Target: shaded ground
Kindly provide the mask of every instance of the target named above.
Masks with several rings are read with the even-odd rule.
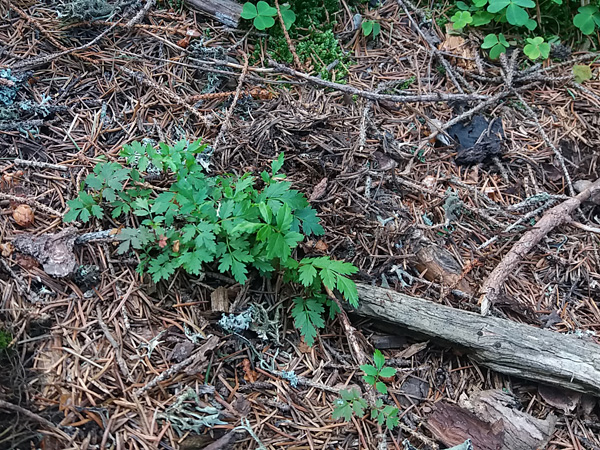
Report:
[[[218,409],[225,424],[215,425],[205,441],[245,423],[267,448],[376,448],[376,428],[371,421],[338,422],[331,418],[336,392],[346,384],[360,385],[360,376],[337,320],[328,326],[312,350],[302,343],[288,316],[291,293],[281,288],[281,280],[254,279],[243,287],[210,271],[202,281],[178,274],[171,282],[154,285],[134,272],[136,261],[118,256],[112,243],[102,242],[76,246],[79,263],[100,267],[100,281],[91,292],[82,291],[73,281],[54,280],[32,261],[15,253],[2,259],[0,325],[10,330],[17,344],[2,363],[11,373],[1,372],[0,398],[38,413],[64,428],[27,437],[24,417],[0,414],[0,448],[24,448],[43,439],[46,449],[109,445],[119,448],[203,448],[189,436],[176,434],[191,409],[169,409],[188,387],[200,392],[203,404]],[[557,154],[561,154],[572,181],[598,179],[598,129],[600,81],[588,81],[584,92],[568,84],[569,65],[533,74],[523,95],[557,152],[552,150],[520,100],[512,96],[491,105],[483,112],[502,121],[505,136],[502,158],[468,166],[456,164],[456,148],[428,138],[435,129],[477,103],[418,102],[404,103],[378,102],[310,84],[267,66],[250,67],[240,98],[211,160],[213,172],[260,172],[282,150],[286,155],[285,171],[296,188],[309,194],[326,177],[327,191],[313,203],[327,230],[322,243],[306,243],[301,250],[351,261],[362,270],[356,280],[389,285],[392,289],[464,309],[478,310],[477,298],[472,296],[513,243],[546,210],[571,193]],[[3,181],[1,240],[7,242],[24,232],[13,220],[10,195],[29,199],[35,211],[35,225],[25,231],[41,234],[63,229],[61,217],[39,207],[43,205],[63,214],[82,180],[100,158],[114,159],[123,144],[136,140],[171,141],[202,138],[213,144],[233,99],[231,94],[197,103],[185,100],[216,84],[219,92],[235,91],[239,74],[255,40],[244,31],[227,29],[192,11],[176,12],[152,9],[142,22],[153,27],[113,28],[100,42],[78,52],[29,67],[15,98],[38,106],[1,117],[0,150]],[[381,348],[400,371],[385,400],[400,407],[403,429],[387,433],[388,448],[399,448],[404,437],[421,449],[436,441],[425,425],[436,401],[454,401],[476,389],[507,388],[514,393],[526,411],[541,419],[556,413],[560,418],[549,448],[598,448],[598,407],[591,402],[566,414],[544,401],[534,385],[481,368],[451,348],[429,345],[422,349],[411,347],[412,338],[392,339],[373,324],[357,319],[354,324],[364,337],[364,351]],[[598,234],[567,225],[551,233],[508,281],[502,303],[495,305],[494,314],[562,332],[600,332]],[[352,60],[348,84],[366,90],[419,95],[458,92],[396,2],[389,1],[380,10],[383,33],[376,45],[351,30],[351,18],[344,8],[337,20]],[[51,6],[2,3],[0,67],[16,69],[25,60],[88,44],[109,26],[61,26]],[[245,340],[225,335],[216,323],[221,315],[210,311],[211,293],[223,286],[240,309],[253,304],[265,312],[267,341],[251,335]],[[416,255],[424,237],[458,262],[460,279],[428,281],[427,265]],[[139,397],[133,393],[202,346],[185,336],[199,333],[218,337],[198,370],[179,371]],[[482,62],[484,75],[468,60],[466,79],[477,94],[492,96],[507,88],[499,66]],[[230,66],[206,56],[206,50],[184,49],[177,44],[187,29],[212,30],[205,47],[225,50]],[[597,227],[597,207],[586,203],[574,220],[588,226]],[[14,164],[14,159],[60,164],[68,170]],[[81,233],[117,227],[121,224],[105,222],[78,228]],[[248,433],[237,443],[240,448],[260,448]],[[294,371],[302,380],[294,387],[278,371]],[[255,87],[271,93],[263,99],[245,94]],[[155,88],[144,84],[140,75],[155,82]]]

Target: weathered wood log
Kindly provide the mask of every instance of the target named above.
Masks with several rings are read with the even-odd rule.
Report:
[[[187,3],[197,9],[212,16],[222,23],[230,27],[237,28],[240,18],[242,10],[242,5],[232,0],[187,0]]]
[[[404,329],[442,341],[468,352],[472,360],[497,372],[600,396],[600,345],[573,336],[545,330],[499,318],[485,316],[440,305],[430,301],[405,295],[388,289],[358,284],[359,307],[348,312],[394,324]]]

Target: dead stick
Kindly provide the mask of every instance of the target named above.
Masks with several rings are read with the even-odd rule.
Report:
[[[323,86],[353,95],[357,95],[375,101],[388,101],[398,103],[405,103],[412,102],[416,103],[423,102],[467,101],[484,101],[490,99],[488,95],[472,94],[448,94],[438,93],[419,95],[397,95],[381,94],[356,88],[351,86],[332,82],[294,70],[273,60],[269,60],[269,65],[275,68],[279,71],[308,81],[314,84]]]
[[[248,68],[249,64],[247,55],[245,53],[243,54],[245,62],[241,75],[239,79],[235,94],[229,109],[226,114],[223,123],[219,132],[214,142],[213,147],[216,150],[218,147],[220,140],[223,139],[230,125],[230,121],[233,114],[241,93],[243,84],[246,76],[248,72]]]
[[[97,319],[100,326],[106,337],[114,349],[115,353],[115,357],[122,374],[126,377],[129,382],[133,381],[129,372],[129,370],[121,354],[120,346],[110,332],[107,326],[102,317],[102,309],[100,305],[97,305]]]
[[[122,67],[121,70],[131,76],[142,84],[152,88],[166,96],[177,104],[184,107],[185,109],[197,118],[201,120],[206,124],[208,119],[197,109],[189,105],[184,99],[174,92],[160,85],[153,80],[149,78],[143,73],[134,71],[126,67]]]
[[[481,288],[481,315],[487,315],[491,306],[500,294],[501,287],[511,273],[513,273],[519,263],[541,240],[545,236],[554,228],[558,226],[569,222],[572,220],[570,216],[574,210],[578,208],[581,204],[596,192],[600,190],[600,179],[598,179],[586,189],[576,196],[569,199],[547,211],[534,228],[525,233],[504,257],[488,277]]]
[[[147,0],[143,8],[131,19],[127,22],[126,27],[130,28],[142,21],[145,16],[151,8],[155,5],[156,1],[157,0]]]
[[[206,358],[206,352],[215,348],[219,342],[219,338],[215,336],[209,337],[198,351],[179,363],[172,366],[153,379],[134,393],[137,397],[156,386],[162,381],[178,373],[182,370]]]
[[[275,5],[278,13],[278,17],[289,49],[293,56],[295,64],[298,69],[302,68],[299,58],[296,52],[295,47],[292,41],[286,28],[280,8],[278,0],[275,0]]]
[[[12,160],[12,163],[18,166],[29,166],[37,168],[45,168],[64,171],[66,171],[70,168],[67,166],[37,161],[26,160],[18,159],[19,158]]]
[[[94,39],[88,43],[76,48],[70,49],[60,52],[20,61],[9,67],[13,70],[29,68],[45,64],[60,57],[82,50],[89,48],[97,43],[117,26],[115,24],[103,32]],[[9,66],[1,66],[5,68]]]
[[[39,423],[47,428],[54,430],[57,430],[57,425],[46,419],[20,406],[7,402],[3,400],[0,400],[0,408],[16,412],[22,414],[27,417]]]
[[[42,211],[47,213],[58,217],[62,217],[64,215],[50,207],[44,205],[32,199],[21,197],[3,193],[0,192],[0,200],[7,200],[29,205],[37,208]]]

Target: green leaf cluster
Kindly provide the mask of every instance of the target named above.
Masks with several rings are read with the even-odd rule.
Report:
[[[363,419],[369,406],[366,400],[360,394],[357,389],[353,388],[352,389],[340,391],[340,398],[336,399],[332,416],[334,420],[342,418],[346,421],[350,421],[353,415]],[[375,403],[371,408],[370,418],[375,420],[381,425],[385,425],[388,430],[391,430],[397,426],[399,422],[399,409],[393,406],[384,404],[382,399],[377,399]]]
[[[387,394],[387,386],[380,378],[387,378],[395,376],[397,371],[395,368],[388,367],[384,367],[385,363],[385,358],[380,350],[375,350],[374,357],[374,365],[366,364],[359,366],[364,373],[363,379],[366,383],[375,387],[381,394]]]
[[[357,389],[353,388],[349,390],[340,390],[340,397],[335,401],[333,415],[333,419],[336,420],[342,418],[346,421],[350,421],[354,413],[359,417],[364,417],[365,411],[368,407],[367,401],[363,399]]]
[[[593,4],[589,4],[578,8],[578,14],[576,14],[573,20],[573,24],[585,35],[591,35],[597,27],[600,27],[600,12],[598,6]]]
[[[523,49],[524,53],[532,60],[535,60],[541,57],[546,60],[549,56],[550,50],[550,44],[545,42],[543,37],[536,37],[534,38],[527,38],[527,44]]]
[[[140,257],[139,272],[150,274],[154,282],[168,279],[179,269],[198,276],[208,264],[216,266],[221,273],[231,274],[238,283],[245,283],[251,270],[264,275],[283,271],[285,280],[303,287],[305,296],[294,300],[292,315],[307,343],[313,344],[317,331],[325,325],[324,313],[327,308],[332,319],[338,311],[337,304],[321,293],[323,286],[340,292],[347,301],[356,307],[358,300],[356,285],[348,276],[359,270],[351,264],[326,257],[294,259],[293,252],[306,235],[322,235],[324,231],[314,210],[302,193],[294,189],[281,171],[284,161],[283,153],[272,162],[270,172],[263,171],[258,179],[250,174],[207,176],[197,158],[206,148],[200,141],[192,142],[180,141],[173,145],[159,144],[158,148],[138,142],[124,146],[119,154],[126,162],[100,162],[85,180],[77,198],[68,201],[69,210],[65,217],[66,222],[78,220],[88,222],[93,217],[101,219],[110,213],[113,219],[125,219],[130,215],[136,216],[140,226],[123,228],[118,236],[120,253],[136,250]],[[146,175],[158,172],[162,178],[171,181],[170,187],[154,192],[145,180]]]
[[[505,32],[510,31],[517,44],[522,44],[524,52],[531,60],[544,59],[548,58],[550,54],[550,42],[556,42],[577,39],[578,31],[585,35],[591,35],[600,25],[600,5],[595,1],[575,9],[573,1],[553,0],[548,0],[537,2],[530,0],[459,0],[454,3],[453,14],[450,18],[455,30],[461,30],[468,25],[478,27],[486,26],[492,33],[488,33],[482,45],[482,49],[489,49],[490,58],[495,59],[505,52],[509,45],[501,31]],[[532,32],[539,28],[537,37]]]
[[[347,276],[355,273],[359,270],[350,263],[333,260],[327,257],[320,257],[316,258],[303,258],[296,267],[290,269],[288,277],[301,284],[310,295],[306,298],[295,298],[292,313],[296,326],[300,331],[308,345],[312,346],[318,330],[324,326],[324,314],[327,310],[330,318],[334,318],[338,311],[337,304],[325,295],[319,293],[323,285],[333,292],[336,288],[352,306],[358,306],[358,294],[355,283]]]
[[[343,50],[339,40],[333,30],[335,19],[339,17],[340,5],[338,0],[289,0],[289,4],[279,4],[285,22],[288,15],[295,18],[293,22],[294,26],[286,27],[289,31],[290,38],[295,43],[296,53],[302,65],[313,68],[314,73],[327,80],[344,82],[344,78],[348,72],[348,65],[352,62],[348,54]],[[263,59],[265,50],[269,57],[280,62],[293,63],[294,59],[281,26],[272,26],[268,31],[268,36],[260,38],[250,59],[250,63],[257,63]],[[266,0],[270,6],[274,6],[274,0]]]
[[[374,40],[379,34],[381,30],[381,26],[377,21],[373,20],[362,21],[361,28],[364,36],[367,37],[371,34]]]
[[[262,31],[275,25],[275,19],[278,15],[277,9],[273,7],[264,1],[260,1],[255,5],[250,2],[244,3],[241,15],[242,19],[252,20],[255,28]],[[289,30],[296,20],[296,15],[287,3],[280,6],[281,14],[286,30]]]
[[[497,34],[499,35],[492,34],[488,34],[485,38],[481,46],[484,49],[490,49],[489,55],[491,59],[496,59],[501,55],[499,54],[505,53],[509,45],[506,39],[502,33]]]

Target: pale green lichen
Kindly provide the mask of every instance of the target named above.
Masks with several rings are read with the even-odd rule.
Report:
[[[192,389],[188,387],[177,399],[175,403],[168,407],[164,413],[158,413],[156,418],[169,422],[173,430],[175,430],[179,437],[183,436],[187,432],[192,432],[197,434],[201,434],[205,428],[211,428],[217,425],[226,425],[227,423],[219,419],[220,411],[214,407],[210,406],[203,406],[196,392]]]

